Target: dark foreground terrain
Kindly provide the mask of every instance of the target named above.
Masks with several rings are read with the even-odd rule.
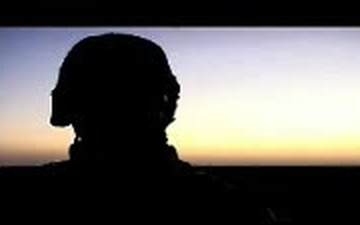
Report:
[[[224,193],[216,193],[208,195],[206,201],[206,209],[212,209],[205,217],[211,216],[211,213],[227,210],[226,217],[232,216],[236,220],[241,217],[243,208],[259,209],[260,215],[266,217],[264,224],[288,224],[296,223],[307,224],[315,222],[319,224],[325,223],[348,224],[360,221],[360,167],[285,167],[277,166],[273,167],[229,166],[224,167],[216,166],[203,167],[194,167],[198,173],[209,174],[213,177],[227,183],[231,190]],[[55,170],[51,167],[44,167],[4,167],[0,169],[0,192],[2,200],[6,199],[11,203],[18,203],[29,197],[39,196],[49,198],[57,201],[70,195],[65,187],[68,172],[60,166]],[[188,205],[194,208],[198,207],[199,212],[205,205],[201,205],[201,198],[186,198]],[[66,198],[67,204],[71,203],[71,199]],[[182,210],[190,207],[182,206]],[[250,211],[244,213],[249,216]],[[87,201],[92,199],[89,195]],[[259,214],[253,213],[254,217]],[[32,201],[32,205],[37,204]]]
[[[247,201],[251,202],[251,198],[260,205],[265,206],[269,212],[271,216],[284,221],[301,222],[316,222],[320,223],[327,222],[332,222],[338,224],[347,224],[360,221],[360,167],[332,166],[334,167],[325,166],[309,167],[305,166],[301,167],[295,166],[278,167],[203,167],[202,169],[218,176],[223,177],[235,184],[237,189],[235,195],[244,196]]]

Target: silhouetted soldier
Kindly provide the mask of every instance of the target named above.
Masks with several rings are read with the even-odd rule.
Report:
[[[151,190],[172,191],[180,189],[193,189],[190,177],[192,173],[190,165],[178,159],[175,148],[168,145],[165,129],[173,121],[179,95],[180,87],[168,63],[166,56],[161,48],[157,44],[137,36],[111,33],[97,36],[91,36],[82,40],[72,48],[61,65],[58,82],[52,93],[52,106],[51,125],[63,127],[71,125],[75,132],[76,137],[70,148],[70,171],[73,179],[72,185],[80,189],[103,188],[110,191],[111,187],[138,191]]]

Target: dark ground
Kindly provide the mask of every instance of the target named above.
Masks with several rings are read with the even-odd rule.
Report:
[[[253,167],[247,167],[235,166],[233,167],[203,167],[201,169],[220,177],[223,177],[235,184],[237,189],[235,195],[241,196],[249,202],[254,202],[266,208],[271,216],[276,218],[276,220],[286,223],[298,222],[307,224],[311,222],[315,222],[319,223],[330,222],[337,224],[346,224],[360,221],[360,207],[358,206],[360,193],[360,167],[350,166],[346,167],[312,166],[277,166],[269,167],[265,166]]]
[[[229,183],[233,187],[233,191],[221,195],[213,195],[212,208],[217,210],[228,209],[232,209],[231,215],[241,214],[240,210],[247,207],[258,208],[263,210],[268,218],[268,224],[289,224],[296,223],[307,224],[315,222],[321,224],[331,222],[337,224],[352,224],[356,221],[360,221],[360,208],[358,203],[360,194],[360,167],[350,166],[335,167],[287,166],[261,166],[257,167],[247,166],[203,166],[194,168],[199,172],[210,174],[218,179]],[[18,201],[27,198],[31,195],[48,193],[47,197],[67,195],[67,191],[63,189],[63,185],[66,181],[66,171],[60,167],[56,170],[45,167],[2,167],[0,171],[0,189],[1,199],[14,199]],[[216,199],[224,198],[221,204]],[[195,205],[196,202],[189,202],[189,205]]]

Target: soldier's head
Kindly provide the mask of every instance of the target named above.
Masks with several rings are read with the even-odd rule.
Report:
[[[111,128],[116,129],[120,128],[143,130],[164,130],[173,120],[177,101],[179,97],[180,87],[172,72],[165,54],[161,47],[149,40],[136,36],[125,34],[108,33],[100,35],[87,37],[74,45],[65,58],[61,66],[57,83],[52,93],[52,109],[50,121],[52,125],[62,127],[72,125],[78,136],[84,136],[89,131],[102,133]]]

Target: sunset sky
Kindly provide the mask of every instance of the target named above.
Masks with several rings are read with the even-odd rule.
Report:
[[[63,129],[51,127],[49,123],[50,107],[50,93],[56,82],[59,68],[65,55],[76,42],[89,35],[111,32],[122,32],[136,34],[152,40],[162,46],[167,55],[173,71],[177,76],[182,88],[175,121],[168,129],[169,142],[176,147],[181,158],[194,164],[220,165],[360,165],[360,28],[309,28],[301,27],[265,28],[217,27],[199,28],[194,27],[98,28],[32,28],[0,28],[0,165],[33,165],[53,161],[67,159],[68,146],[72,142],[73,134],[71,127]]]

